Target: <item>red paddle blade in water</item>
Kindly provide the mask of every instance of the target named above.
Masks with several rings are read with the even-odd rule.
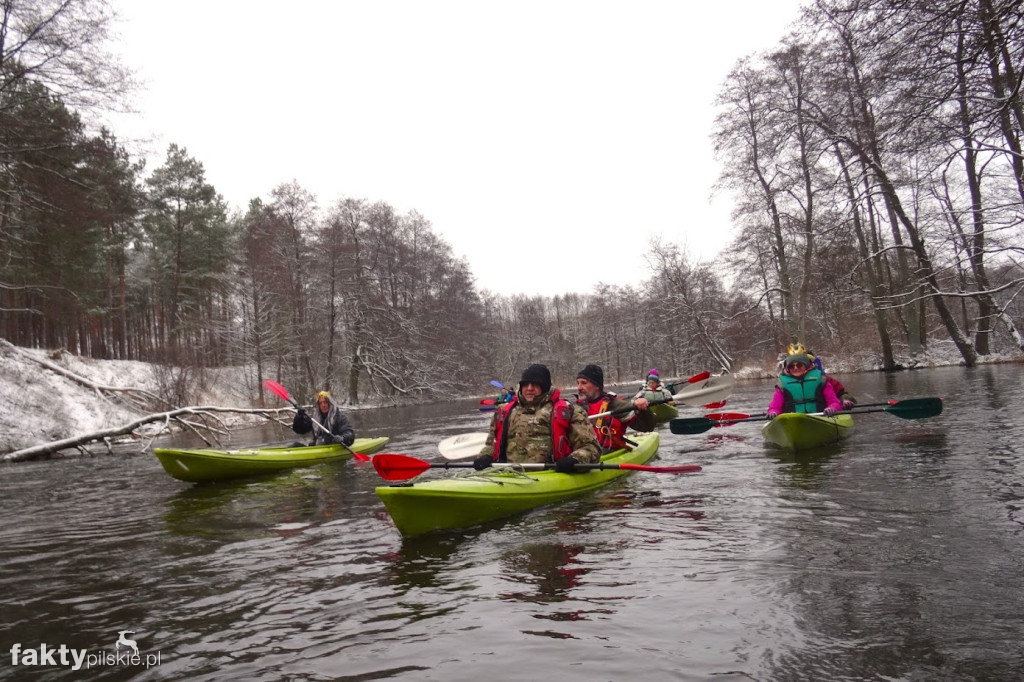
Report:
[[[735,412],[722,412],[718,413],[710,413],[704,416],[708,419],[716,421],[723,421],[727,422],[742,419],[746,419],[750,417],[748,414]]]

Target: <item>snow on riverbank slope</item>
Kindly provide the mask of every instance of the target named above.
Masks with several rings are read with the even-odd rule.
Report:
[[[67,352],[20,348],[0,339],[0,454],[36,445],[126,424],[138,418],[142,413],[45,367],[34,360],[42,360],[103,386],[136,388],[159,394],[161,390],[156,365],[135,361],[97,360],[75,356]],[[252,398],[238,394],[237,388],[244,385],[239,379],[240,371],[221,370],[217,373],[235,375],[206,383],[217,388],[203,392],[200,404],[233,407],[249,407]]]

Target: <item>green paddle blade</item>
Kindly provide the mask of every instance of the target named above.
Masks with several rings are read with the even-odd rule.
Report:
[[[943,402],[941,398],[935,397],[928,397],[926,398],[919,398],[902,400],[883,409],[884,411],[904,419],[921,419],[936,416],[942,413],[943,407]]]
[[[670,420],[669,424],[670,430],[673,434],[682,435],[691,435],[706,432],[715,426],[716,422],[710,419],[702,417],[696,418],[678,418]]]

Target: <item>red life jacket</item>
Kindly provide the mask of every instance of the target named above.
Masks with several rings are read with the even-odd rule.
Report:
[[[617,450],[625,447],[624,435],[626,430],[626,425],[620,420],[610,415],[606,415],[597,419],[593,424],[600,446],[606,450]],[[616,394],[604,393],[598,400],[588,403],[581,399],[580,403],[586,407],[588,416],[609,411],[611,402]]]
[[[569,436],[571,419],[573,407],[568,401],[560,397],[560,390],[556,389],[551,397],[553,404],[551,423],[551,430],[554,460],[570,455],[573,449]],[[498,462],[506,462],[507,437],[506,426],[512,409],[518,402],[518,393],[511,401],[498,408],[495,429],[494,452],[494,459]]]

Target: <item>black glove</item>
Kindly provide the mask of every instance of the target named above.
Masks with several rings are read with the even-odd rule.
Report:
[[[342,443],[346,446],[351,446],[356,438],[353,433],[347,432],[342,437]]]
[[[473,468],[478,471],[486,469],[492,466],[494,459],[492,455],[484,455],[476,457],[473,461]]]
[[[555,471],[562,473],[574,473],[576,464],[578,463],[574,457],[570,456],[566,456],[555,460]]]
[[[292,428],[294,432],[302,434],[307,433],[313,428],[312,421],[308,414],[307,415],[301,408],[296,414],[293,420]]]

